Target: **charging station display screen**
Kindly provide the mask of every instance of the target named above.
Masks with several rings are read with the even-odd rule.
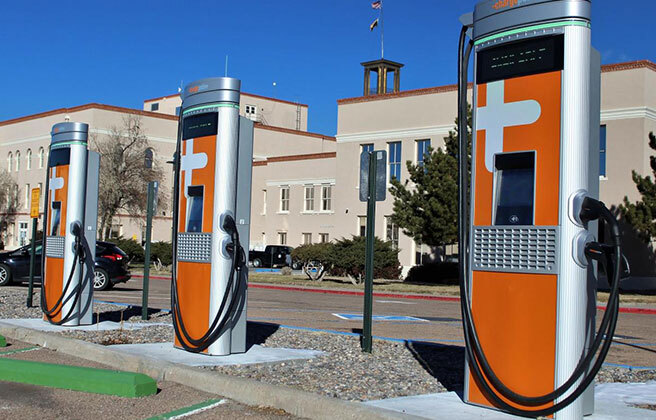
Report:
[[[186,228],[187,226],[186,232],[202,232],[203,201],[203,186],[188,186],[188,214]]]
[[[67,165],[70,164],[70,150],[69,146],[64,148],[56,148],[51,150],[49,156],[49,165],[50,167]]]
[[[61,219],[61,202],[57,201],[52,201],[51,220],[51,227],[50,232],[51,230],[50,236],[58,236]]]
[[[535,38],[485,49],[477,53],[476,64],[476,83],[480,84],[510,78],[554,71],[563,70],[564,60],[564,35]]]
[[[499,154],[495,155],[496,186],[495,191],[495,225],[533,225],[534,200],[535,158],[535,152],[517,153]]]
[[[182,139],[185,140],[193,138],[198,138],[217,134],[218,130],[218,113],[213,112],[211,113],[199,114],[188,117],[185,118],[183,122],[183,135]]]

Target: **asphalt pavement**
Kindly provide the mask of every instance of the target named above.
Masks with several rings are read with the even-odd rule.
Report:
[[[295,290],[279,290],[250,287],[248,293],[248,317],[249,321],[268,322],[291,326],[347,332],[360,332],[362,327],[361,315],[363,308],[363,296],[314,293]],[[463,345],[460,306],[459,302],[414,299],[374,297],[373,314],[381,318],[374,319],[373,332],[375,336]],[[614,344],[606,360],[611,363],[641,367],[656,367],[656,315],[648,314],[620,313]],[[113,290],[95,293],[98,300],[141,305],[141,278],[135,278],[125,284],[117,285]],[[170,280],[150,279],[149,307],[165,309],[170,308]],[[597,318],[598,323],[604,313],[598,310]],[[399,317],[412,317],[405,320]]]

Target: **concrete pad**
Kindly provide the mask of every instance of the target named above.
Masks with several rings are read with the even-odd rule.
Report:
[[[86,331],[92,331],[127,330],[133,330],[140,329],[151,326],[171,326],[171,324],[165,323],[143,323],[139,322],[135,323],[125,322],[121,325],[119,322],[105,321],[96,324],[81,326],[61,326],[50,324],[50,323],[39,318],[34,319],[0,319],[0,321],[13,326],[27,328],[40,331],[49,332],[58,332],[75,330]]]
[[[246,353],[223,356],[211,356],[188,352],[174,347],[173,343],[150,343],[148,344],[125,344],[108,346],[114,350],[158,360],[190,366],[220,366],[283,362],[288,360],[311,359],[323,354],[321,351],[263,347],[259,345],[252,346]]]
[[[449,392],[379,400],[366,402],[365,404],[428,419],[448,418],[452,420],[483,419],[495,420],[516,419],[522,418],[497,411],[465,404],[455,392]],[[593,415],[585,417],[586,420],[609,420],[613,419],[642,420],[651,418],[656,419],[656,411],[641,409],[630,406],[630,404],[656,404],[656,381],[645,383],[621,383],[599,384],[595,386],[595,411]]]

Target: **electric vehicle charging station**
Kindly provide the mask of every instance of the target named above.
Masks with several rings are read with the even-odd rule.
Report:
[[[93,287],[97,225],[99,169],[100,157],[98,153],[88,150],[88,125],[84,123],[66,122],[53,125],[47,170],[43,226],[44,231],[42,247],[42,278],[41,307],[44,314],[44,319],[53,324],[69,326],[88,325],[92,323],[93,305]]]
[[[608,351],[617,321],[620,259],[619,229],[613,216],[599,200],[599,169],[600,57],[590,44],[590,0],[490,0],[477,3],[474,13],[463,16],[459,48],[459,99],[460,167],[459,225],[461,302],[467,354],[464,402],[527,417],[552,416],[557,419],[579,419],[594,411],[593,380]],[[605,266],[612,293],[599,330],[595,335],[597,265]],[[468,61],[473,50],[474,64],[471,182],[469,189],[466,132]],[[609,224],[613,243],[612,253],[596,241],[597,222],[601,217]]]
[[[192,352],[213,355],[226,355],[246,352],[247,269],[250,220],[253,135],[253,121],[239,116],[240,80],[232,78],[221,77],[200,80],[187,85],[183,91],[175,163],[174,189],[173,274],[171,298],[176,347]]]

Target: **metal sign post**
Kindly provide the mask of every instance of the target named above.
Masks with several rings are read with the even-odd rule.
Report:
[[[361,153],[360,201],[367,201],[366,249],[365,264],[365,283],[364,302],[363,325],[363,334],[361,343],[362,351],[372,353],[372,325],[373,291],[374,255],[375,233],[375,217],[376,201],[384,201],[386,193],[386,151],[373,151]]]
[[[29,283],[27,300],[26,304],[28,308],[32,307],[33,301],[34,266],[35,264],[36,240],[37,228],[39,214],[40,188],[35,188],[31,190],[31,209],[30,216],[32,219],[32,231],[30,253]]]
[[[149,275],[151,251],[152,221],[156,205],[158,185],[156,181],[148,182],[147,205],[145,251],[142,298],[142,320],[148,320],[148,305],[149,283]]]

